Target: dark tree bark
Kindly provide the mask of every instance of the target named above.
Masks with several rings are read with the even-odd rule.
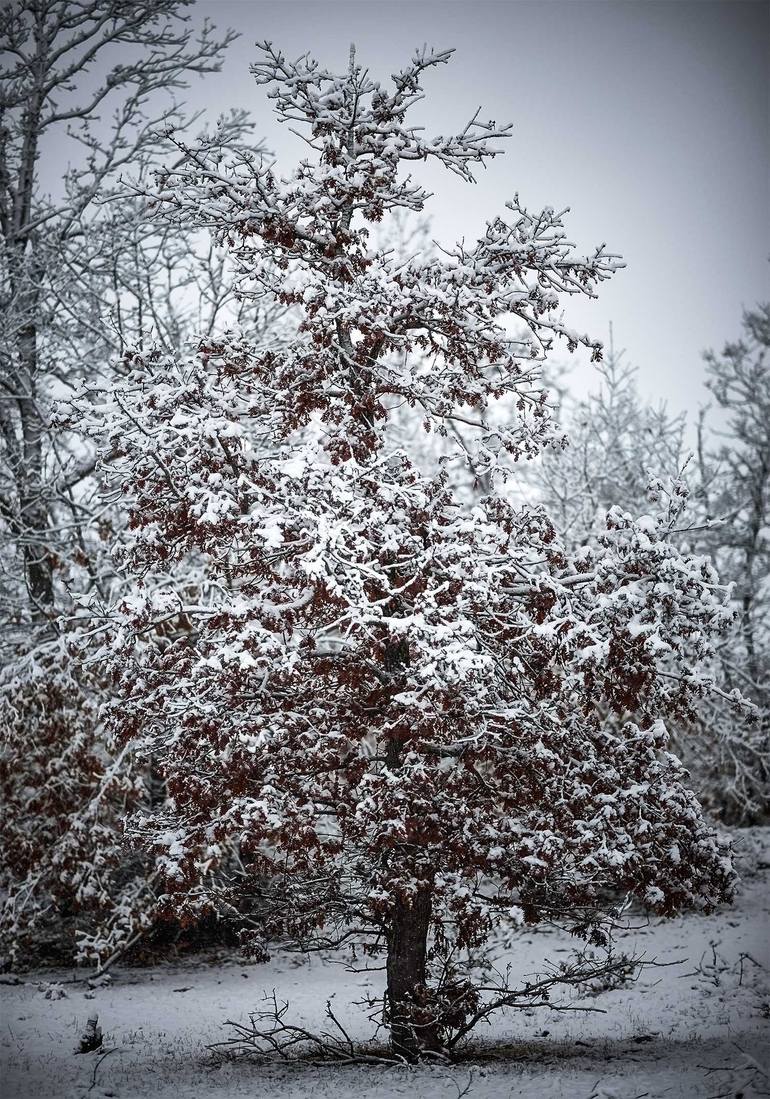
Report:
[[[33,619],[45,621],[52,614],[54,602],[54,590],[51,554],[49,549],[51,520],[44,481],[44,462],[43,451],[45,426],[38,403],[37,387],[38,373],[38,336],[36,326],[31,323],[22,331],[19,342],[20,358],[20,373],[24,387],[17,399],[20,415],[24,464],[21,471],[19,495],[19,511],[27,586]]]
[[[410,1061],[416,1061],[424,1050],[438,1051],[441,1047],[436,1025],[431,1013],[426,977],[427,949],[432,903],[430,886],[424,883],[411,903],[399,902],[387,931],[387,1000],[392,1051]],[[409,646],[405,641],[386,644],[384,658],[385,669],[394,676],[409,665]],[[395,738],[388,741],[386,758],[388,767],[393,770],[401,765],[402,743]]]
[[[387,939],[387,998],[392,1051],[414,1062],[426,1050],[439,1051],[441,1047],[436,1022],[432,1014],[426,980],[427,945],[431,911],[431,890],[426,887],[418,892],[411,906],[399,904],[389,929]]]

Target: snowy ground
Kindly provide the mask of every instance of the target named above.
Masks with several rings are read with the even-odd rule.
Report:
[[[266,989],[291,1002],[293,1016],[310,1024],[321,1020],[326,999],[333,991],[335,1009],[356,1035],[367,1036],[356,1024],[356,1009],[344,1006],[379,986],[379,973],[351,975],[330,960],[299,961],[294,955],[279,956],[266,965],[244,965],[235,958],[207,966],[198,961],[170,964],[154,970],[118,969],[108,986],[90,992],[84,984],[63,983],[74,974],[57,971],[22,975],[23,984],[2,984],[2,1099],[45,1097],[228,1099],[245,1096],[284,1099],[411,1096],[415,1099],[455,1098],[464,1092],[470,1099],[686,1099],[770,1095],[770,828],[743,833],[743,885],[736,907],[709,917],[688,916],[627,933],[621,948],[677,965],[647,971],[635,985],[578,1003],[605,1008],[605,1014],[576,1015],[543,1010],[503,1015],[482,1032],[464,1064],[409,1067],[301,1065],[285,1068],[214,1062],[206,1046],[225,1037],[225,1019],[246,1020]],[[532,973],[544,957],[559,958],[572,944],[557,934],[526,933],[509,959],[520,974]],[[89,1015],[97,1011],[106,1036],[102,1053],[74,1056],[73,1050]]]

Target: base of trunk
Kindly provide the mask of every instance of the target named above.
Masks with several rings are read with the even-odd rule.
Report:
[[[417,1061],[424,1051],[440,1052],[442,1048],[438,1026],[426,981],[427,942],[431,911],[431,896],[429,890],[421,890],[410,905],[400,904],[394,915],[388,935],[387,974],[387,1005],[392,1049],[394,1053],[412,1062]]]

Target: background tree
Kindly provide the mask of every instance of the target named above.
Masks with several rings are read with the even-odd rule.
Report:
[[[541,507],[513,507],[499,490],[507,470],[556,438],[538,380],[539,362],[556,337],[601,355],[601,346],[556,321],[564,297],[589,293],[619,265],[602,247],[586,258],[576,256],[553,209],[533,216],[516,199],[471,249],[462,245],[431,260],[400,263],[369,244],[369,226],[396,209],[422,210],[428,195],[403,167],[431,157],[469,182],[472,166],[491,157],[508,129],[474,119],[456,136],[429,138],[406,121],[427,72],[451,54],[420,51],[386,89],[354,63],[339,77],[306,56],[292,62],[267,43],[253,71],[283,120],[305,125],[310,154],[284,182],[260,153],[220,160],[187,145],[159,183],[161,217],[208,227],[230,248],[247,292],[264,294],[297,310],[296,336],[284,346],[270,348],[224,332],[188,355],[147,348],[127,354],[125,379],[93,414],[132,536],[116,552],[133,591],[108,613],[99,658],[111,669],[119,699],[111,713],[117,736],[163,764],[169,799],[135,827],[156,857],[169,908],[189,913],[211,904],[238,910],[249,893],[265,934],[288,933],[305,943],[353,940],[387,956],[386,1012],[395,1053],[413,1058],[451,1045],[496,1007],[532,999],[532,991],[483,984],[460,957],[503,921],[565,919],[581,934],[602,939],[611,895],[630,893],[660,913],[713,904],[731,893],[730,865],[667,748],[664,718],[681,718],[710,684],[697,670],[729,616],[709,562],[681,554],[669,537],[683,506],[675,492],[658,513],[638,520],[612,508],[597,546],[570,551]],[[467,433],[454,455],[490,475],[490,493],[475,506],[451,493],[444,456],[431,471],[421,471],[390,433],[392,405],[410,406],[424,424],[447,438],[454,423]],[[509,395],[517,415],[505,428],[485,428],[485,408]],[[234,847],[244,870],[231,890],[213,873]],[[506,318],[526,329],[525,339],[508,336]],[[191,567],[205,579],[188,590]]]
[[[146,4],[76,0],[16,0],[0,12],[3,69],[0,78],[0,262],[3,274],[0,317],[0,696],[2,819],[4,833],[2,943],[17,963],[32,950],[105,959],[147,924],[152,889],[142,866],[126,861],[121,824],[127,808],[146,798],[145,777],[133,765],[128,752],[111,755],[98,711],[107,685],[77,665],[67,620],[80,596],[96,589],[107,599],[115,575],[105,546],[122,524],[99,497],[93,450],[75,423],[51,416],[53,401],[64,399],[82,379],[110,384],[115,357],[145,334],[174,343],[207,330],[225,316],[259,330],[264,322],[253,305],[235,302],[225,259],[192,232],[164,233],[146,218],[145,202],[120,179],[124,173],[147,183],[157,158],[169,154],[168,129],[195,126],[176,100],[192,74],[216,70],[232,34],[218,38],[207,24],[197,33],[189,24],[185,0]],[[250,127],[244,113],[221,119],[210,145],[237,144]],[[45,157],[71,158],[60,179],[40,179]]]
[[[4,6],[0,31],[8,66],[3,70],[0,97],[2,140],[0,147],[0,225],[4,279],[2,360],[5,395],[2,426],[7,476],[3,514],[21,547],[32,615],[48,618],[55,603],[53,566],[56,555],[46,545],[52,489],[46,415],[54,378],[64,373],[55,342],[74,315],[62,299],[84,270],[82,241],[89,214],[103,187],[128,165],[134,168],[159,145],[159,131],[180,118],[176,104],[168,99],[157,109],[156,93],[182,88],[187,74],[218,69],[222,48],[232,36],[216,42],[207,26],[197,42],[183,15],[187,3],[171,0],[151,5],[89,0],[23,0]],[[46,194],[39,180],[40,156],[66,133],[84,148],[84,156],[64,173],[60,194]],[[112,56],[116,64],[87,91],[81,90],[90,72]]]
[[[615,506],[638,516],[646,511],[659,483],[667,484],[681,476],[687,457],[684,444],[685,416],[671,416],[664,404],[654,408],[642,399],[636,386],[637,369],[624,363],[624,351],[615,349],[610,328],[610,342],[604,359],[596,365],[596,387],[583,400],[571,401],[567,378],[555,378],[552,384],[562,389],[558,415],[567,435],[568,446],[549,450],[523,472],[524,482],[533,487],[536,499],[543,503],[569,545],[576,548],[595,538],[606,526],[606,513]]]
[[[679,723],[671,728],[675,749],[691,773],[693,786],[709,809],[728,823],[760,820],[768,795],[768,739],[765,719],[731,704],[730,693],[739,689],[763,709],[762,690],[747,668],[761,616],[751,614],[747,642],[744,601],[747,591],[749,608],[764,604],[768,580],[767,554],[762,532],[766,514],[767,410],[767,376],[762,364],[761,313],[748,318],[749,331],[758,333],[741,344],[728,345],[723,360],[708,355],[710,383],[724,412],[737,412],[722,445],[715,447],[712,424],[701,416],[696,454],[687,451],[685,416],[671,417],[664,406],[653,408],[640,397],[635,382],[636,371],[623,365],[611,342],[606,360],[598,365],[599,388],[581,401],[562,400],[561,415],[570,445],[547,452],[524,472],[524,489],[543,503],[572,548],[593,544],[602,537],[607,510],[615,505],[636,516],[655,506],[667,484],[692,495],[689,515],[671,535],[684,550],[703,552],[713,559],[724,582],[736,583],[734,629],[722,640],[712,672],[722,691],[703,697],[696,721]]]
[[[710,802],[728,821],[753,822],[765,818],[770,801],[770,531],[770,307],[763,305],[744,314],[744,337],[726,345],[721,355],[707,352],[708,385],[716,401],[719,427],[715,427],[704,412],[699,423],[697,501],[704,524],[694,540],[696,546],[712,556],[723,578],[733,583],[736,625],[719,649],[719,669],[726,688],[740,691],[755,704],[756,712],[742,719],[723,706],[718,698],[710,701],[692,734],[700,745],[705,740],[710,750],[700,759],[709,766]]]

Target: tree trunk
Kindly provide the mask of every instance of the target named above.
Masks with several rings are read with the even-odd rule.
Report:
[[[410,908],[401,903],[397,909],[388,933],[387,970],[387,997],[392,1051],[412,1062],[417,1061],[424,1050],[439,1051],[441,1047],[436,1025],[429,1002],[426,981],[427,940],[431,909],[431,896],[429,890],[421,889]]]
[[[20,471],[19,495],[21,532],[28,591],[33,619],[46,621],[52,613],[54,600],[53,576],[49,546],[50,530],[50,519],[44,483],[44,467],[43,446],[44,424],[38,402],[38,363],[37,332],[34,324],[31,320],[20,333],[19,342],[20,373],[23,389],[17,399],[19,409],[22,440],[23,467]],[[37,305],[34,295],[30,292],[28,310],[30,316]]]
[[[427,943],[432,904],[431,886],[424,883],[419,888],[410,906],[403,902],[398,903],[387,933],[387,1001],[392,1051],[411,1062],[418,1061],[423,1051],[439,1052],[442,1048],[426,981]],[[384,668],[396,679],[410,664],[408,640],[388,641],[384,648]],[[386,764],[391,771],[396,771],[401,765],[403,745],[400,739],[393,737],[387,741]]]

